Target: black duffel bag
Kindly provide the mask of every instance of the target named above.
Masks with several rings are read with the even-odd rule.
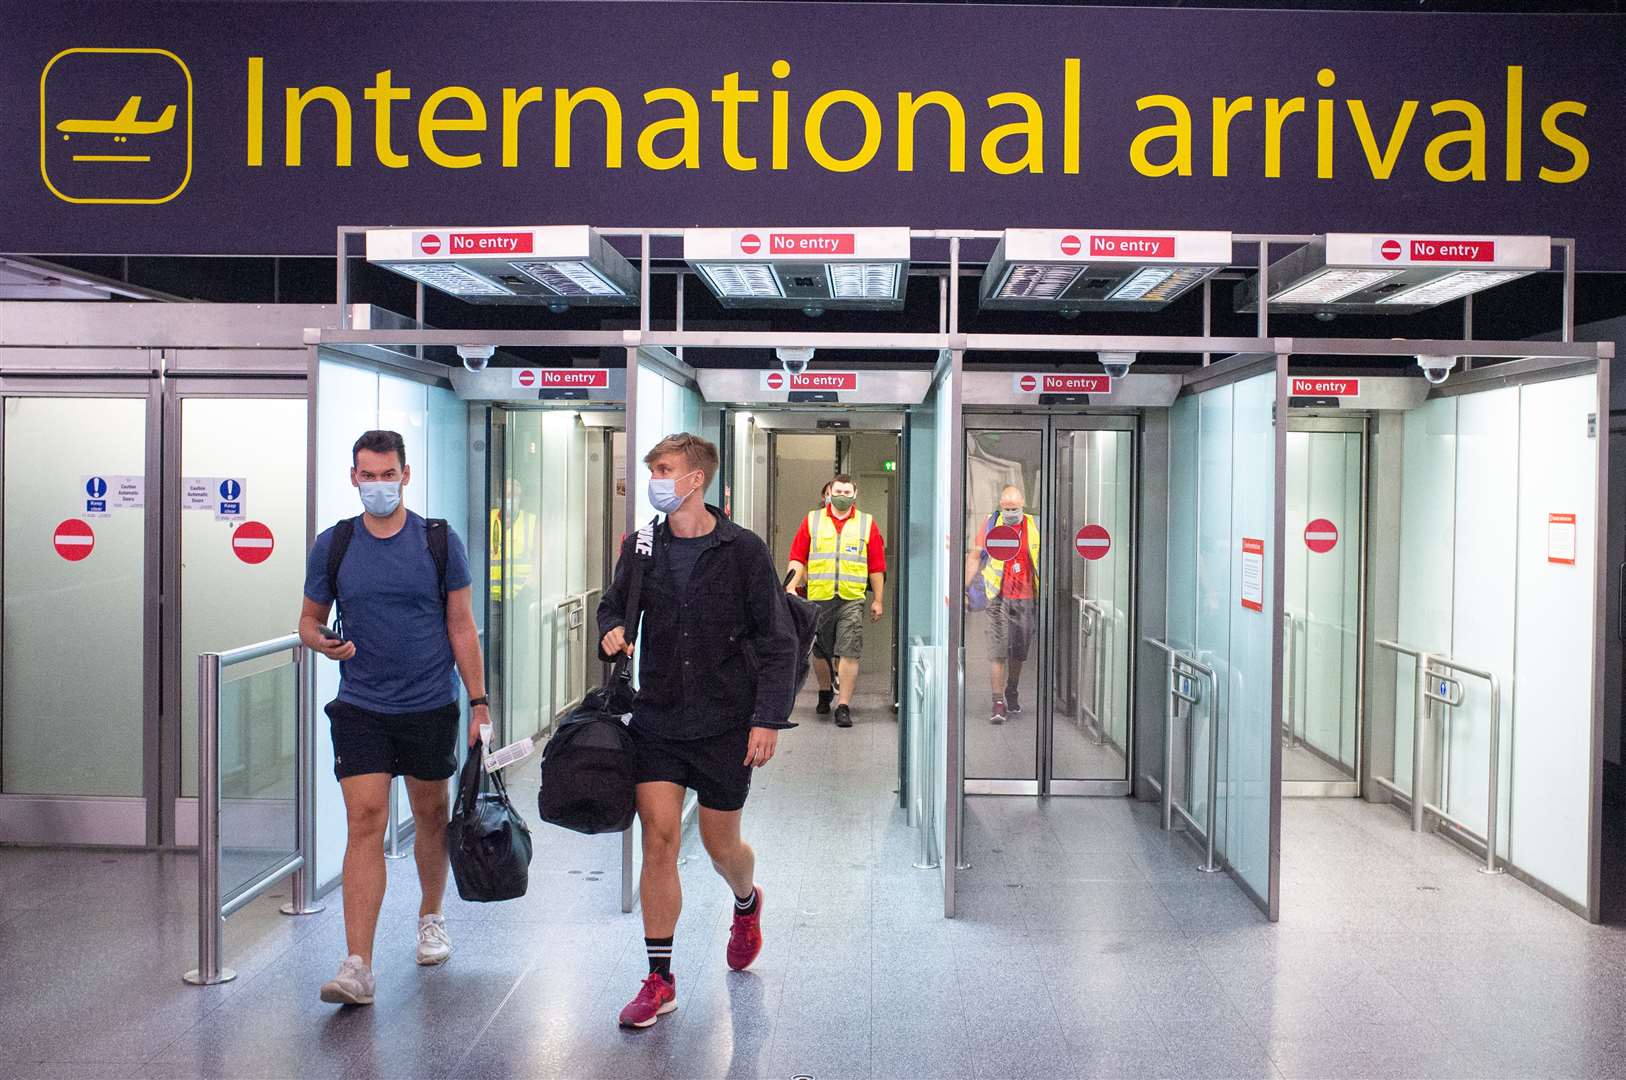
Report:
[[[636,789],[635,748],[624,718],[631,711],[634,697],[629,664],[624,659],[618,662],[608,683],[591,691],[549,740],[544,749],[541,764],[541,785],[537,801],[542,820],[577,832],[592,834],[623,831],[631,826],[635,813]]]
[[[487,902],[514,899],[526,894],[528,883],[528,866],[532,856],[532,842],[527,825],[510,803],[499,771],[488,774],[492,791],[485,790],[482,744],[477,743],[470,751],[461,773],[457,803],[447,829],[447,849],[459,896],[467,902]]]

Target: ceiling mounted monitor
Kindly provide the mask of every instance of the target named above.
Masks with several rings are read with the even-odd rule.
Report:
[[[437,290],[476,304],[546,305],[557,311],[576,306],[627,306],[637,303],[639,275],[630,263],[588,226],[548,226],[523,228],[460,228],[371,230],[366,233],[367,260]]]
[[[1005,232],[982,278],[981,307],[999,310],[1048,310],[1074,314],[1083,309],[1130,311],[1157,310],[1232,262],[1232,234],[1222,231],[1138,230],[1062,230],[1010,229]]]
[[[895,310],[903,307],[910,259],[910,236],[907,227],[875,228],[783,228],[685,229],[684,258],[726,308],[800,308],[811,312],[829,309]]]
[[[1360,313],[1414,313],[1551,267],[1551,238],[1538,236],[1465,236],[1329,233],[1312,241],[1269,267],[1270,311],[1289,313],[1349,312]],[[1256,276],[1237,286],[1237,311],[1258,311],[1259,282]]]

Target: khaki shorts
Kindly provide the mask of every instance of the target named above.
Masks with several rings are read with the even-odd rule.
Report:
[[[987,637],[991,660],[1025,661],[1028,657],[1030,643],[1036,635],[1037,625],[1036,602],[1032,599],[1015,599],[1000,596],[987,606]]]
[[[819,612],[814,645],[815,653],[827,659],[838,658],[859,658],[862,654],[866,599],[849,600],[834,599],[818,602]]]

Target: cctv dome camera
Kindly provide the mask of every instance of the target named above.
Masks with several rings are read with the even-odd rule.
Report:
[[[465,368],[472,372],[479,372],[485,370],[495,350],[494,346],[459,345],[456,350],[463,360]]]
[[[805,373],[814,355],[815,350],[811,347],[778,347],[775,351],[783,369],[788,374],[794,376]]]
[[[1426,381],[1433,385],[1443,384],[1447,379],[1457,360],[1456,356],[1432,356],[1418,355],[1417,360]]]
[[[1113,379],[1121,379],[1127,376],[1135,359],[1135,354],[1126,352],[1101,352],[1099,357],[1106,374]]]

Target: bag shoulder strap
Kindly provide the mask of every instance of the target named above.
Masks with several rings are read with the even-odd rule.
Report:
[[[449,529],[446,519],[430,518],[425,521],[427,545],[437,571],[439,590],[443,606],[447,597],[447,574],[449,559]]]
[[[625,618],[626,641],[636,643],[642,606],[642,591],[643,577],[647,567],[654,560],[654,540],[659,518],[652,518],[650,522],[639,529],[635,535],[631,557],[633,561],[629,569],[629,580]]]
[[[327,556],[327,583],[337,609],[339,600],[339,591],[338,576],[340,567],[352,540],[359,518],[354,517],[340,520],[333,526]]]

